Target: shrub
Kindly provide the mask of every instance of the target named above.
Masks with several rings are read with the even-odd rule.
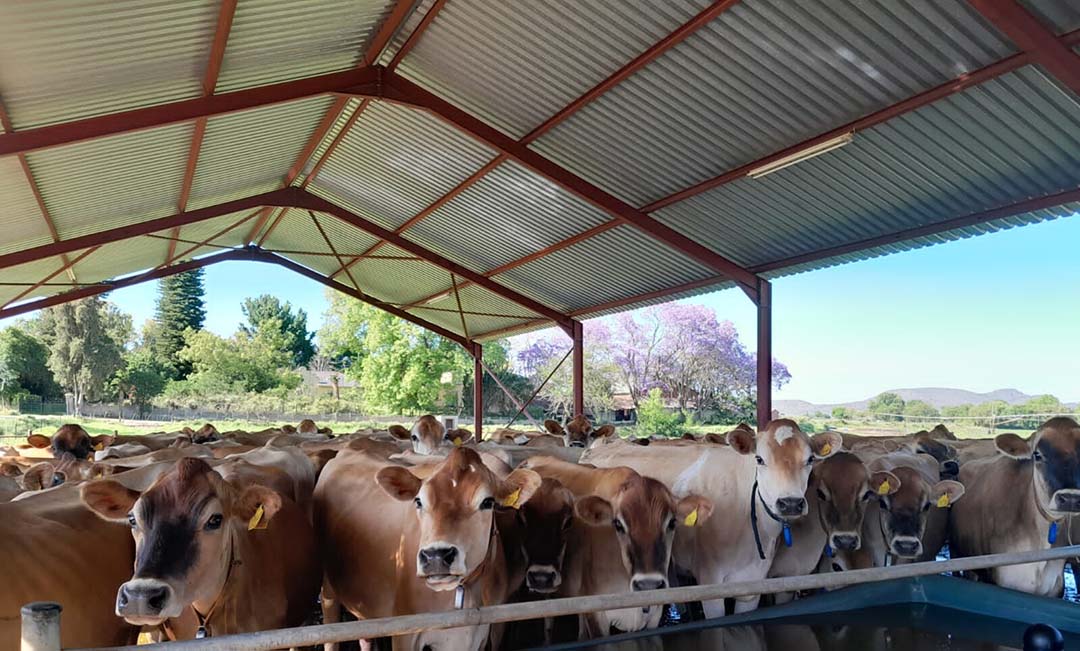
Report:
[[[638,430],[645,436],[658,436],[672,438],[676,438],[682,435],[684,428],[683,424],[684,418],[680,413],[671,411],[665,406],[661,389],[655,388],[650,391],[648,395],[639,405],[637,412]]]

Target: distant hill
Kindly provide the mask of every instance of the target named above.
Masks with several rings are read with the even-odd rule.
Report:
[[[893,389],[886,391],[898,394],[906,401],[921,400],[937,408],[967,404],[976,404],[996,400],[1000,400],[1010,404],[1021,404],[1035,397],[1014,389],[1001,389],[984,393],[973,392],[961,389],[934,387],[924,387],[922,388],[909,388]],[[800,400],[774,400],[774,409],[787,416],[803,416],[817,412],[830,413],[834,407],[843,407],[861,411],[867,409],[872,396],[863,400],[844,403],[816,404]]]

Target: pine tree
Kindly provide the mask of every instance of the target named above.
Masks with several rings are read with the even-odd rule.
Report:
[[[156,358],[173,378],[184,379],[191,371],[191,363],[180,358],[177,353],[185,346],[184,332],[188,329],[202,330],[206,314],[204,300],[203,269],[195,270],[167,277],[160,281],[155,319],[158,325],[154,342]]]

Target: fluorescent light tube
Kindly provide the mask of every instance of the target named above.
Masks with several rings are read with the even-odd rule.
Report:
[[[787,167],[804,161],[839,148],[851,142],[854,137],[854,132],[849,132],[837,137],[817,144],[772,162],[753,169],[746,173],[748,177],[757,179]]]

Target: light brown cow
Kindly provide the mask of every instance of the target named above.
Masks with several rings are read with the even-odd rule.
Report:
[[[101,435],[92,437],[80,426],[76,424],[64,424],[50,437],[39,434],[29,434],[26,442],[33,448],[40,450],[49,450],[56,459],[66,453],[70,453],[77,459],[86,460],[91,458],[95,449],[103,449],[114,441],[116,437],[111,435]]]
[[[324,468],[315,491],[316,519],[327,570],[323,596],[325,621],[336,621],[338,603],[360,618],[367,618],[452,609],[457,597],[465,608],[504,602],[513,586],[509,585],[502,544],[495,532],[495,507],[502,505],[513,509],[527,503],[542,481],[534,471],[519,469],[500,479],[484,465],[478,453],[466,447],[455,447],[440,464],[410,469],[392,465],[362,452],[342,451]],[[488,625],[394,637],[394,649],[478,650],[488,641]]]
[[[465,429],[458,429],[447,431],[441,422],[432,415],[424,415],[408,430],[399,425],[391,425],[388,429],[389,433],[396,439],[404,441],[411,441],[413,451],[418,454],[425,455],[435,455],[443,453],[451,447],[464,445],[473,439],[473,434]]]
[[[864,459],[885,455],[896,452],[908,452],[918,454],[926,454],[934,458],[939,463],[939,474],[942,479],[955,479],[959,471],[959,463],[956,449],[952,443],[946,443],[924,430],[909,435],[884,437],[855,435],[846,433],[842,434],[845,448],[859,455]]]
[[[809,438],[792,420],[782,419],[772,422],[755,436],[744,430],[733,430],[728,436],[728,446],[705,444],[686,446],[644,447],[622,443],[594,447],[584,454],[581,461],[603,467],[626,465],[647,476],[655,477],[668,486],[676,497],[694,493],[712,499],[716,512],[705,524],[676,539],[673,558],[679,567],[695,576],[700,584],[765,579],[770,569],[783,528],[807,514],[808,504],[805,498],[810,472],[815,459],[827,458],[841,449],[841,437],[836,432],[824,432]],[[723,601],[703,603],[707,617],[724,616]],[[743,612],[757,608],[758,596],[736,600],[736,612]]]
[[[997,457],[972,461],[962,465],[960,477],[970,496],[952,509],[950,550],[956,557],[1045,549],[1066,543],[1069,518],[1080,512],[1080,425],[1069,417],[1055,417],[1042,424],[1028,442],[1013,433],[996,436]],[[1040,595],[1057,596],[1062,592],[1064,560],[995,568],[980,575],[1000,586]]]
[[[575,514],[582,523],[572,527],[567,545],[570,551],[558,596],[574,596],[667,588],[669,562],[677,528],[691,528],[707,521],[713,509],[711,501],[693,493],[677,499],[663,483],[640,474],[628,467],[591,468],[550,457],[532,457],[521,465],[534,470],[546,479],[555,479],[575,495]],[[583,615],[581,619],[581,634],[590,637],[607,636],[613,630],[629,632],[657,626],[663,609],[654,606],[606,611]]]
[[[301,625],[311,611],[321,578],[314,534],[303,511],[289,498],[261,483],[266,473],[277,477],[282,473],[244,463],[234,465],[235,483],[228,480],[230,466],[219,466],[216,470],[201,459],[185,458],[143,493],[111,480],[92,481],[82,487],[82,500],[105,520],[129,523],[136,545],[134,573],[115,595],[116,614],[135,625],[162,626],[171,637],[188,638],[198,635],[219,635]],[[199,631],[191,630],[186,615],[190,608]]]
[[[545,428],[553,436],[561,437],[565,447],[578,447],[587,448],[596,440],[612,436],[615,432],[615,425],[609,424],[595,429],[587,417],[580,415],[567,422],[564,427],[556,421],[548,419],[544,423]]]

